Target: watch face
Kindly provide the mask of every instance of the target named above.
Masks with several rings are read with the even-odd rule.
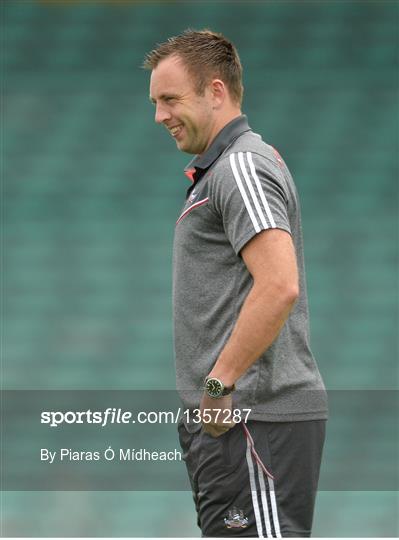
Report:
[[[206,386],[207,393],[212,397],[219,397],[222,395],[223,389],[222,383],[219,380],[212,378],[207,381]]]

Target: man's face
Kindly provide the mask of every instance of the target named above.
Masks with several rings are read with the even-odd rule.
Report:
[[[201,154],[206,150],[212,141],[215,121],[214,116],[212,94],[209,88],[205,89],[204,97],[197,94],[192,80],[180,59],[174,55],[162,60],[152,72],[150,84],[150,98],[156,107],[155,121],[164,125],[175,140],[179,150],[192,154]]]

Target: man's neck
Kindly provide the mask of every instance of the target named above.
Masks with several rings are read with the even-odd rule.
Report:
[[[203,153],[205,153],[211,145],[214,140],[220,131],[229,123],[236,118],[242,115],[240,108],[234,107],[227,110],[223,112],[216,122],[211,136],[208,144],[206,148]]]

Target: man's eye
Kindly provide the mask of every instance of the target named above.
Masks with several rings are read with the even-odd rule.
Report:
[[[171,102],[175,100],[177,98],[171,97],[166,97],[165,100],[167,102]]]

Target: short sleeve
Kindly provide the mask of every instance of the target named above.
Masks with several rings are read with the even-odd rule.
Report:
[[[215,176],[212,188],[212,200],[215,210],[222,218],[225,232],[234,250],[238,254],[246,243],[254,236],[260,232],[271,228],[279,228],[291,233],[288,215],[288,194],[283,182],[273,170],[269,160],[260,155],[248,151],[232,153],[217,165],[214,172]]]

